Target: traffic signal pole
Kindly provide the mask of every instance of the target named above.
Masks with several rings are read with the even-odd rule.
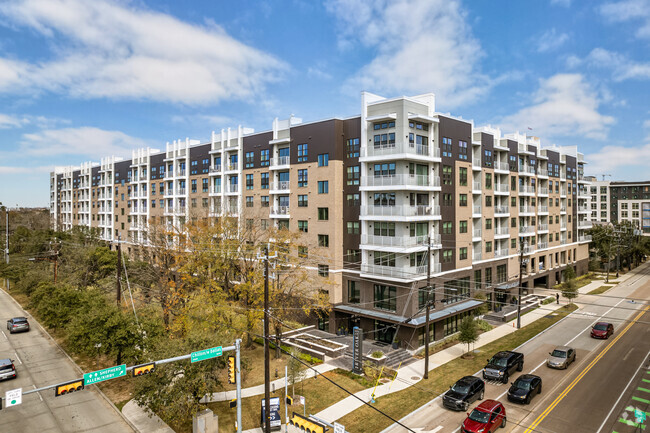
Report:
[[[270,379],[269,338],[269,316],[268,312],[269,306],[269,253],[268,248],[265,249],[264,268],[264,340],[265,370],[265,406],[264,433],[271,433],[270,422]]]
[[[120,306],[121,302],[121,245],[121,235],[118,235],[117,254],[117,270],[116,297],[116,301],[118,306]]]

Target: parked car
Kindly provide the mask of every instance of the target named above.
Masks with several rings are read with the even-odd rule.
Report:
[[[591,333],[591,337],[594,338],[608,339],[610,335],[612,335],[614,331],[613,325],[611,323],[603,322],[597,322],[592,328]]]
[[[465,376],[456,382],[442,397],[443,406],[453,410],[461,410],[466,411],[469,407],[470,404],[478,400],[482,400],[484,396],[485,386],[485,382],[479,378],[474,376]]]
[[[16,372],[15,367],[13,363],[13,360],[9,359],[0,359],[0,380],[12,379],[16,377]]]
[[[7,321],[7,328],[10,333],[21,332],[25,332],[29,331],[30,327],[27,317],[15,317]]]
[[[506,413],[505,408],[499,401],[487,399],[469,413],[467,419],[461,424],[460,433],[491,433],[495,432],[497,428],[506,426]]]
[[[512,384],[508,391],[508,400],[513,402],[529,404],[532,398],[536,395],[540,394],[542,389],[542,379],[538,376],[530,374],[525,374],[518,377]]]
[[[497,353],[490,359],[488,359],[488,363],[483,370],[483,379],[490,380],[498,380],[504,383],[508,383],[509,377],[512,374],[516,371],[523,371],[524,355],[521,353],[509,351],[502,351]]]
[[[551,352],[549,352],[549,357],[547,360],[547,366],[551,368],[566,369],[571,363],[575,361],[576,357],[576,352],[573,348],[566,346],[558,346]]]

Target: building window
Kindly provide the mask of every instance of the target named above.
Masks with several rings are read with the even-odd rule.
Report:
[[[453,195],[450,193],[443,193],[443,200],[442,205],[445,206],[453,206]]]
[[[329,273],[329,267],[328,265],[320,264],[318,266],[318,275],[322,277],[328,277]]]
[[[476,290],[480,290],[482,289],[481,278],[481,271],[480,269],[474,271],[474,287]]]
[[[425,308],[427,303],[433,300],[433,293],[436,287],[434,286],[429,287],[425,286],[418,289],[418,308],[420,309]]]
[[[517,202],[516,197],[511,197],[511,207],[515,207],[517,206]]]
[[[254,152],[246,152],[245,157],[245,167],[248,168],[252,168],[254,165]]]
[[[378,284],[374,284],[374,304],[375,308],[383,310],[391,311],[396,312],[396,287]]]
[[[353,194],[347,194],[347,205],[350,206],[360,206],[360,197],[359,193],[355,193]]]
[[[298,186],[301,187],[306,187],[308,184],[308,170],[306,169],[299,169],[298,172]]]
[[[511,244],[510,248],[512,249],[516,249],[517,247],[517,243],[516,245],[517,241],[516,238],[511,238]]]
[[[468,221],[466,220],[462,221],[459,221],[459,233],[467,233],[468,231]]]
[[[269,189],[269,173],[261,173],[261,189]]]
[[[329,208],[318,208],[318,220],[323,221],[327,221],[329,218]]]
[[[453,234],[453,222],[444,222],[443,225],[443,229],[442,234]]]
[[[269,197],[270,196],[261,196],[261,206],[264,207],[268,207],[270,206]]]
[[[209,189],[209,179],[207,178],[203,178],[202,181],[202,191],[203,193],[207,193]]]
[[[248,190],[252,190],[253,188],[253,174],[246,174],[246,189]]]
[[[459,194],[459,206],[467,206],[467,194]]]
[[[492,220],[491,218],[487,218],[485,221],[485,226],[486,230],[491,230],[492,228]]]
[[[357,286],[356,281],[354,281],[348,280],[348,302],[353,304],[357,304],[360,303],[360,290]]]
[[[270,161],[270,157],[269,154],[271,152],[267,149],[265,150],[261,150],[260,153],[260,165],[263,166],[269,166]]]
[[[490,173],[486,173],[485,176],[485,188],[487,189],[491,189],[492,187],[492,174]]]
[[[299,220],[298,223],[298,230],[302,232],[307,233],[308,231],[308,221],[303,220]]]
[[[307,161],[308,149],[308,144],[300,144],[297,146],[298,152],[298,162],[305,162]]]
[[[307,207],[308,205],[308,195],[298,195],[298,207]]]
[[[492,241],[487,241],[485,244],[485,249],[486,253],[488,253],[492,252]]]
[[[329,247],[329,235],[323,234],[319,234],[318,237],[318,246],[321,247]]]
[[[328,181],[318,181],[318,194],[327,194],[329,191],[328,185]]]
[[[396,165],[394,162],[392,163],[374,164],[374,177],[384,177],[395,176],[396,170]]]
[[[396,257],[395,253],[391,252],[374,251],[374,261],[373,259],[374,264],[380,266],[395,267],[396,261],[395,257]]]
[[[458,171],[459,173],[459,185],[462,186],[467,186],[467,168],[463,167],[459,167]]]
[[[447,137],[443,137],[442,142],[442,156],[447,157],[453,157],[452,146],[452,141],[451,139]]]
[[[395,133],[390,133],[386,134],[382,134],[374,135],[374,148],[394,147],[395,143]]]
[[[459,250],[459,260],[466,260],[467,258],[467,247],[461,247]]]
[[[468,160],[468,145],[466,141],[459,141],[459,159],[464,160]]]
[[[517,221],[515,217],[511,218],[511,226],[512,228],[516,228],[517,226]]]
[[[493,158],[492,157],[492,151],[490,150],[484,150],[485,166],[486,167],[492,167]]]
[[[373,232],[374,236],[395,236],[395,222],[373,222]]]
[[[254,197],[252,196],[246,196],[246,207],[252,207],[254,206],[253,199],[254,201]]]
[[[515,176],[511,176],[511,189],[512,191],[516,191],[517,189],[517,177]]]
[[[357,222],[347,222],[347,234],[359,234],[360,232],[360,222],[356,221]]]
[[[348,158],[359,157],[360,145],[359,138],[356,138],[352,139],[348,139],[346,142],[346,153]]]
[[[394,121],[390,121],[388,122],[382,122],[374,123],[373,125],[373,129],[376,130],[391,128],[393,128],[395,127],[395,123]]]
[[[360,175],[360,166],[350,166],[352,167],[347,167],[347,185],[359,185]]]
[[[304,259],[308,258],[308,247],[306,246],[298,246],[298,257]]]
[[[270,225],[269,222],[269,220],[265,219],[261,219],[260,222],[260,226],[262,230],[268,230]]]
[[[196,179],[192,179],[191,182],[191,191],[192,193],[196,193],[197,191],[197,181]],[[123,199],[123,196],[122,197]]]
[[[453,250],[444,250],[443,253],[443,263],[449,263],[453,261]]]
[[[329,158],[329,154],[327,153],[325,154],[319,154],[318,157],[318,165],[319,167],[328,166]]]
[[[491,196],[485,196],[485,203],[486,207],[491,207],[492,205],[492,201],[493,197]]]
[[[357,249],[348,249],[346,252],[346,261],[350,263],[357,263],[361,262],[361,251]]]

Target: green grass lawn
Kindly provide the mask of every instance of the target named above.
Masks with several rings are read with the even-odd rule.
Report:
[[[590,295],[596,295],[601,294],[605,292],[613,287],[613,285],[603,285],[587,293]]]
[[[377,399],[374,406],[388,414],[395,419],[399,419],[447,390],[460,377],[473,374],[484,366],[486,359],[496,352],[502,350],[510,350],[515,348],[566,316],[577,308],[574,304],[561,307],[556,312],[557,314],[543,317],[528,325],[514,332],[480,348],[480,352],[472,359],[457,358],[430,372],[428,380],[420,382],[406,389]],[[392,421],[368,407],[364,406],[338,420],[349,431],[380,431],[390,425]]]
[[[295,385],[295,396],[301,395],[305,397],[305,411],[307,415],[317,413],[350,395],[334,385],[319,375],[315,380],[310,372],[307,379]],[[242,424],[244,430],[260,427],[261,403],[263,395],[253,397],[244,398],[242,408]],[[349,372],[338,370],[333,370],[323,374],[352,393],[360,391],[374,385],[361,378],[353,378]],[[234,426],[236,415],[236,409],[229,409],[229,402],[208,403],[209,408],[219,417],[219,432],[235,432]],[[281,416],[284,424],[285,421],[284,414],[284,387],[271,394],[271,397],[281,397]],[[289,407],[289,416],[291,417],[292,412],[303,413],[303,406],[299,404],[297,396],[293,405]],[[292,386],[289,384],[289,395],[292,395]]]

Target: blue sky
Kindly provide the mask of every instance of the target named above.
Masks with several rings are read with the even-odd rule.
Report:
[[[187,137],[206,141],[214,130],[241,125],[261,131],[270,129],[273,117],[286,118],[292,113],[306,121],[359,114],[362,89],[388,97],[434,92],[438,110],[502,128],[504,134],[517,130],[541,137],[543,144],[578,145],[588,161],[587,174],[610,174],[614,180],[650,180],[650,0],[587,2],[574,0],[484,1],[439,0],[389,0],[381,1],[335,0],[214,2],[210,1],[0,0],[0,201],[10,206],[48,206],[49,172],[55,165],[74,165],[112,154],[129,157],[132,149],[149,146],[163,150],[166,142]]]

